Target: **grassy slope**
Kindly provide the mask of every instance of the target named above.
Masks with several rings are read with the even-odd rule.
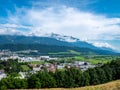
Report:
[[[46,89],[39,89],[42,90],[120,90],[120,80],[116,80],[118,81],[115,81],[107,83],[94,86],[89,86],[78,88],[70,88],[66,89],[64,88],[60,88]]]

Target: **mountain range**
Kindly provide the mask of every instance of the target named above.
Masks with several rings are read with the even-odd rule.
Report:
[[[80,40],[71,36],[66,36],[52,33],[51,35],[39,37],[40,36],[31,36],[15,35],[0,35],[0,49],[10,49],[11,51],[11,47],[13,51],[15,47],[16,48],[17,48],[17,44],[19,47],[19,45],[23,45],[24,47],[21,46],[21,48],[17,49],[14,50],[22,50],[23,48],[26,49],[34,49],[32,48],[36,49],[40,48],[41,44],[42,46],[42,50],[44,47],[45,44],[48,49],[50,48],[56,49],[57,48],[58,49],[59,47],[59,51],[56,52],[65,52],[71,50],[78,51],[76,52],[81,52],[86,51],[86,55],[88,51],[89,53],[89,51],[96,54],[111,54],[115,53],[112,49],[106,48],[100,48],[96,47],[91,44],[88,43],[84,41],[80,41]],[[51,49],[50,52],[53,52],[56,50],[51,51],[53,50]],[[35,48],[33,47],[37,46],[37,48]],[[63,47],[64,49],[64,50],[62,49]],[[14,47],[12,47],[13,45]],[[56,48],[54,48],[55,46]],[[60,49],[61,47],[61,51]],[[49,53],[48,51],[47,53]]]

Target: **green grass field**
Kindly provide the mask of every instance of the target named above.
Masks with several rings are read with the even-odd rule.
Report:
[[[21,65],[22,70],[25,71],[29,71],[31,69],[26,65]]]
[[[83,60],[81,61],[85,60],[85,58],[81,56],[76,56],[74,58],[77,60],[81,60],[79,61]]]
[[[70,50],[66,52],[62,52],[52,53],[48,53],[51,55],[64,55],[71,54],[80,55],[80,52],[74,51],[75,50]]]
[[[89,62],[93,64],[103,63],[104,64],[109,62],[118,58],[118,56],[92,56],[87,58],[84,56],[76,56],[71,58],[75,58],[73,59],[80,61],[84,61]]]
[[[44,64],[44,62],[40,61],[33,61],[29,63],[33,64]]]

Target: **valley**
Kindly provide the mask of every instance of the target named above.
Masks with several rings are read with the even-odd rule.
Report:
[[[0,89],[8,89],[25,88],[23,89],[30,88],[55,88],[70,88],[81,87],[91,85],[95,85],[105,83],[110,81],[119,79],[119,76],[116,75],[119,74],[119,69],[118,71],[119,65],[120,53],[111,49],[101,48],[96,47],[91,44],[79,40],[75,38],[71,37],[64,36],[65,40],[59,36],[47,37],[25,36],[18,36],[3,35],[1,36],[0,37],[0,85],[1,83]],[[109,71],[111,76],[108,75],[108,71],[106,71],[106,67]],[[102,74],[101,78],[98,77],[100,73]],[[10,82],[7,87],[7,82]],[[21,82],[21,85],[17,84]],[[115,67],[118,65],[118,68]],[[109,76],[109,78],[106,77]],[[103,78],[103,80],[100,79]],[[114,71],[115,68],[115,73]],[[114,77],[115,74],[115,79]]]
[[[58,0],[0,0],[0,90],[40,90],[101,90],[120,90],[120,4],[120,0]]]

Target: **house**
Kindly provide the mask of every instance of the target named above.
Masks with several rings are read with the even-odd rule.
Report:
[[[33,71],[40,71],[42,69],[39,67],[35,67],[34,66]]]
[[[65,67],[68,69],[72,68],[71,67],[71,65],[66,65]]]
[[[86,62],[83,61],[75,61],[75,64],[82,65]]]
[[[22,76],[18,77],[22,79],[26,78],[26,72],[20,72],[18,73]]]
[[[29,67],[36,68],[37,64],[28,64]]]
[[[1,71],[0,69],[0,74],[4,73],[6,72],[2,69]]]
[[[63,69],[65,67],[62,65],[57,65],[57,67],[56,65],[57,69]]]
[[[48,64],[50,65],[46,67],[49,72],[51,72],[55,73],[56,69],[56,66],[52,64]]]
[[[4,70],[0,70],[0,81],[2,78],[6,78],[8,76],[6,75]]]
[[[49,60],[50,57],[48,56],[40,56],[40,59],[43,60]]]

